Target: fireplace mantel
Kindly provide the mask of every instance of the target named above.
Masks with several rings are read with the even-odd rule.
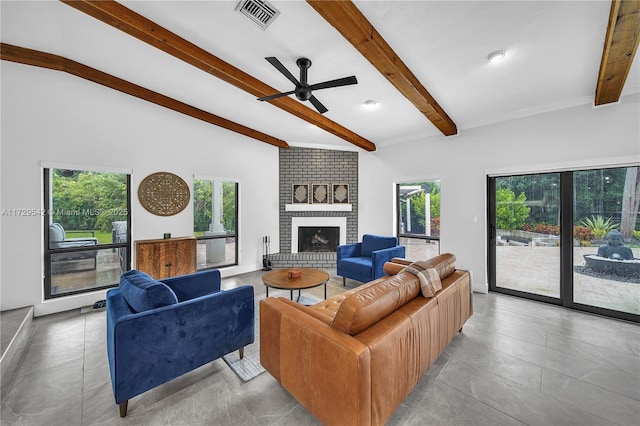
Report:
[[[333,211],[352,212],[352,204],[285,204],[285,211]]]

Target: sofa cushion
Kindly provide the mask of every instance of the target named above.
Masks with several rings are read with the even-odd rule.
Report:
[[[331,324],[333,328],[350,335],[357,334],[384,318],[417,296],[420,291],[419,279],[415,275],[408,273],[400,273],[400,274],[379,280],[371,285],[365,286],[348,295],[341,303]]]
[[[340,260],[341,267],[347,268],[351,271],[353,275],[362,276],[371,276],[372,272],[372,257],[365,257],[359,256],[357,257],[353,257],[345,258]]]
[[[390,237],[365,234],[362,239],[360,256],[371,257],[373,252],[374,251],[394,247],[397,245],[397,237]]]
[[[136,312],[140,312],[178,303],[176,295],[167,285],[155,280],[146,273],[136,270],[131,270],[126,272],[121,276],[119,288],[130,307]]]

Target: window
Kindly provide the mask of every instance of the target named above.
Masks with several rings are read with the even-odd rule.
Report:
[[[195,177],[194,182],[194,234],[198,241],[197,248],[197,260],[198,270],[238,265],[238,183],[234,181],[203,177]]]
[[[397,204],[397,227],[400,244],[406,246],[406,257],[412,259],[427,259],[439,254],[440,224],[440,180],[428,180],[424,181],[399,183],[396,188]]]
[[[123,173],[102,172],[54,168],[44,168],[44,204],[45,208],[44,223],[45,295],[46,299],[93,291],[118,285],[121,274],[130,268],[130,175]]]

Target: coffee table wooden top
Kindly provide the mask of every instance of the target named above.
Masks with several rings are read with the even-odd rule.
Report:
[[[323,270],[312,268],[283,268],[281,269],[276,269],[266,273],[262,277],[263,283],[267,286],[273,288],[287,290],[294,290],[307,289],[325,284],[329,279],[329,274]],[[296,270],[300,271],[301,275],[299,278],[289,278],[289,270]]]

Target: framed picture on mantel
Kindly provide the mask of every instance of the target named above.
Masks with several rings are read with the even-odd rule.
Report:
[[[292,204],[307,204],[310,202],[309,191],[309,184],[292,184]]]
[[[332,204],[349,204],[349,185],[345,183],[332,184]]]
[[[312,204],[329,204],[330,197],[329,188],[329,184],[312,184],[312,192],[311,194]]]

